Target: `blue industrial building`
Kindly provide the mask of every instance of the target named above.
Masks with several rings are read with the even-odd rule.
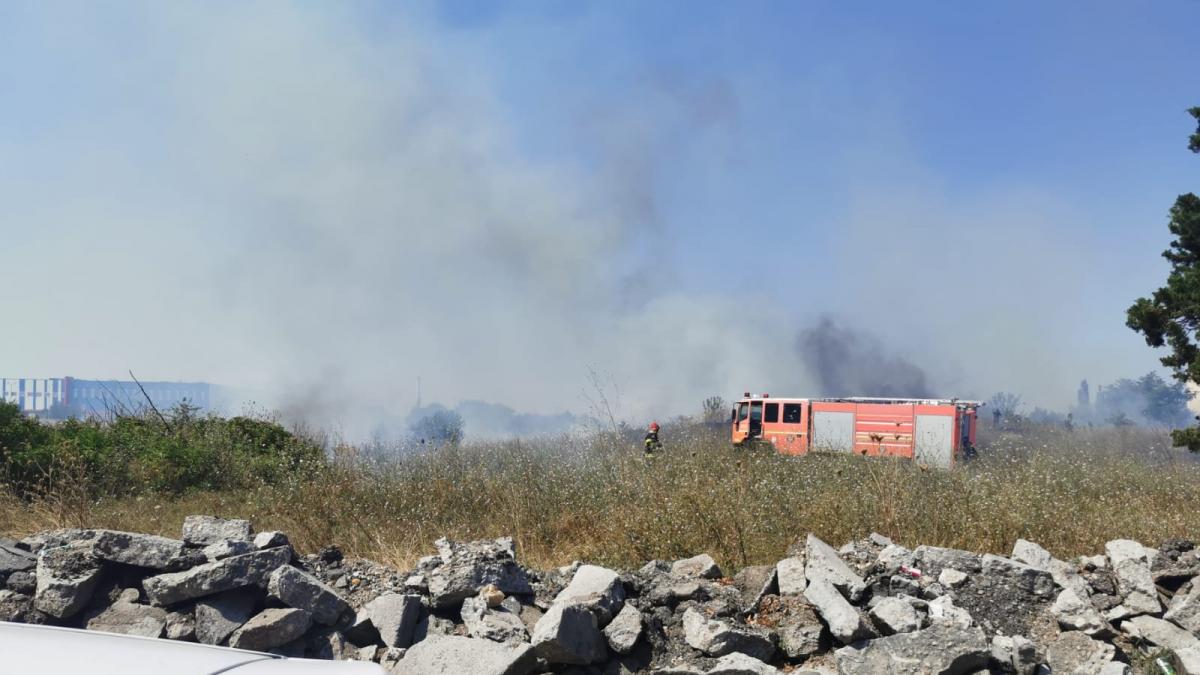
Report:
[[[141,382],[141,388],[136,382],[117,380],[88,380],[65,377],[61,378],[0,378],[0,401],[16,404],[22,412],[40,417],[62,419],[73,417],[109,417],[115,414],[135,414],[148,408],[147,397],[162,411],[183,403],[208,411],[214,406],[214,386],[206,383],[186,382]]]

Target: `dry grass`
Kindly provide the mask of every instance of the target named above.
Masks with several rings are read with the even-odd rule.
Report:
[[[929,544],[1007,553],[1018,536],[1037,541],[1061,557],[1101,551],[1106,540],[1127,536],[1150,544],[1171,537],[1195,537],[1200,528],[1200,465],[1184,453],[1168,449],[1165,434],[1134,430],[1034,431],[988,441],[983,457],[960,471],[924,470],[907,462],[843,456],[780,457],[769,452],[732,450],[722,434],[696,429],[670,440],[663,455],[648,464],[637,452],[600,436],[551,442],[471,444],[397,461],[380,462],[341,456],[328,469],[278,485],[251,490],[197,493],[180,497],[90,501],[66,485],[32,504],[0,496],[0,533],[14,535],[57,526],[109,527],[177,536],[184,515],[202,513],[251,518],[258,529],[283,529],[303,551],[335,542],[348,552],[405,568],[431,551],[434,539],[515,536],[524,561],[535,566],[559,565],[578,558],[628,568],[652,558],[675,558],[709,551],[726,569],[777,560],[792,541],[809,531],[837,545],[876,530],[906,545]]]

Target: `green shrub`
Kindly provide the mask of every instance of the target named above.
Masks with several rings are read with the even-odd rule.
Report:
[[[92,419],[46,423],[22,416],[14,405],[0,406],[0,466],[9,489],[23,495],[55,490],[55,484],[65,480],[84,481],[87,493],[97,496],[122,496],[152,492],[181,493],[191,490],[207,490],[271,484],[305,468],[319,465],[324,459],[323,449],[315,442],[292,433],[273,420],[240,417],[197,416],[194,409],[181,406],[162,418],[153,413],[119,417],[108,421]]]

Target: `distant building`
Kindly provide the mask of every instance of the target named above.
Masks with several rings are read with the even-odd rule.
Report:
[[[141,382],[141,389],[136,382],[115,380],[87,380],[65,377],[61,378],[0,378],[0,400],[16,404],[23,413],[49,418],[63,419],[71,417],[106,417],[115,413],[132,414],[147,409],[147,395],[160,410],[165,410],[185,402],[203,410],[209,410],[213,405],[215,386],[205,383],[169,382]]]

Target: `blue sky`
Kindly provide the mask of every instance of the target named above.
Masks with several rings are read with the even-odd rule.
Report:
[[[1189,106],[1200,105],[1200,45],[1193,36],[1200,1],[1137,4],[1113,2],[995,3],[673,2],[359,3],[7,3],[0,12],[0,265],[21,281],[0,295],[25,330],[0,334],[0,370],[9,375],[117,376],[132,368],[151,378],[229,381],[324,406],[331,390],[359,390],[390,414],[412,402],[391,392],[422,375],[429,399],[486,398],[536,410],[579,409],[589,367],[604,370],[625,394],[629,414],[682,411],[713,392],[765,389],[803,394],[810,383],[794,353],[795,332],[827,313],[924,366],[947,396],[1017,390],[1039,404],[1063,408],[1084,376],[1101,383],[1154,368],[1155,356],[1124,324],[1123,309],[1165,278],[1166,211],[1176,194],[1197,188],[1200,160],[1186,151]]]

